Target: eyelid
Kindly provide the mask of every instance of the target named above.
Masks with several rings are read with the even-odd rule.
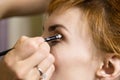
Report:
[[[56,40],[50,41],[49,44],[50,46],[54,46],[58,44],[59,43],[61,43],[62,39],[58,39]]]
[[[62,38],[53,40],[48,43],[51,43],[56,42],[54,43],[61,41],[64,37],[65,36],[61,33],[63,32],[61,32],[58,30],[59,31],[56,30],[53,35],[59,34],[62,35]]]
[[[50,25],[48,29],[49,33],[50,32],[54,31],[59,28],[59,29],[63,29],[67,31],[68,33],[69,31],[68,30],[64,25],[60,24],[52,24],[54,25]]]
[[[53,25],[55,26],[48,29],[50,29],[52,30],[48,30],[48,34],[50,34],[47,36],[52,36],[56,34],[61,34],[62,35],[62,39],[60,40],[65,40],[67,35],[67,33],[63,28],[57,27],[58,28],[54,27],[56,26],[58,25]]]

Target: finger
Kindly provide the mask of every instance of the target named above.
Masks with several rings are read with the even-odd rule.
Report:
[[[30,71],[24,74],[24,71],[23,74],[17,73],[16,75],[16,79],[14,80],[40,80],[38,79],[42,78],[39,73],[37,69],[38,68],[31,68],[33,69],[29,70]]]
[[[46,76],[45,80],[50,80],[55,70],[55,68],[53,64],[47,71],[45,74],[46,74]]]
[[[54,62],[56,60],[54,58],[50,53],[49,56],[38,65],[38,66],[42,71],[44,74]]]
[[[13,63],[15,63],[13,69],[16,74],[18,74],[18,77],[20,74],[20,76],[28,73],[31,69],[35,67],[46,58],[47,58],[50,53],[49,52],[48,50],[47,52],[46,46],[48,46],[48,44],[47,43],[43,43],[39,46],[41,46],[39,50],[37,52],[33,53],[33,55],[24,60],[19,61],[15,62]],[[24,67],[23,68],[23,66],[24,66]]]
[[[40,75],[40,74],[37,67],[35,67],[27,71],[24,69],[24,72],[20,72],[19,71],[18,75],[19,79],[23,79],[27,80],[31,79],[29,80],[36,80],[41,79],[45,76]],[[46,66],[45,64],[45,69],[44,69],[42,67],[41,71],[43,69],[45,71],[42,73],[45,73],[46,72],[48,77],[50,77],[51,76],[53,71],[54,71],[54,67],[53,64],[48,63],[50,64]],[[45,63],[47,59],[47,61],[52,59],[51,58],[52,55],[51,55],[47,58],[42,62],[41,61],[41,65],[39,66],[44,65],[44,61]],[[54,60],[50,61],[51,63],[55,61],[52,61]],[[25,71],[27,73],[24,73]],[[19,74],[22,73],[24,74]],[[28,64],[27,66],[29,66]],[[23,69],[21,70],[23,71]],[[50,58],[50,59],[49,60],[49,58]],[[47,73],[47,71],[48,71],[48,72]]]
[[[17,54],[14,54],[19,57],[17,58],[24,59],[30,56],[36,51],[39,49],[39,45],[43,42],[44,42],[44,39],[41,37],[30,38],[23,36],[25,37],[21,37],[19,41],[18,39],[18,42],[16,44],[14,49]]]
[[[46,58],[47,58],[48,54],[44,52],[40,53],[41,49],[40,51],[36,52],[34,55],[23,61],[22,60],[22,65],[24,65],[24,68],[27,68],[23,70],[27,70],[25,71],[27,72],[31,69],[36,66]],[[26,65],[26,66],[25,67],[25,65]]]
[[[20,79],[25,77],[31,70],[32,69],[36,67],[37,68],[36,66],[45,59],[47,55],[41,54],[38,52],[37,51],[34,55],[22,61],[16,62],[13,66],[12,64],[13,68],[12,66],[13,70],[13,72],[17,75],[18,79],[19,77]]]
[[[37,52],[33,53],[33,55],[26,59],[26,62],[30,62],[31,60],[31,66],[35,66],[39,64],[44,58],[48,57],[50,53],[48,52],[50,52],[50,48],[48,44],[49,43],[44,42],[39,45],[39,50],[38,48]]]

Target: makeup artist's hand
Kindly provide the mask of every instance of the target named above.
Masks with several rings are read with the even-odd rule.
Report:
[[[46,9],[48,5],[51,0],[0,0],[0,18],[4,18],[14,16],[25,15],[38,14],[43,13]]]
[[[0,63],[0,74],[3,74],[0,76],[0,80],[19,80],[17,79],[24,80],[42,80],[39,78],[41,78],[40,74],[37,68],[37,67],[41,68],[42,72],[47,74],[46,75],[47,79],[45,80],[49,80],[49,79],[51,76],[54,70],[54,64],[53,66],[54,61],[54,57],[50,53],[50,48],[48,44],[49,43],[44,42],[44,39],[41,37],[29,38],[24,36],[19,39],[14,47],[15,48],[11,50],[8,54],[4,56]]]

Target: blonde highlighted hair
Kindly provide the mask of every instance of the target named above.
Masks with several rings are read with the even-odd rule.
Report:
[[[119,3],[120,5],[120,0],[52,0],[49,6],[49,7],[48,11],[49,15],[53,13],[56,10],[62,8],[66,10],[67,9],[73,7],[77,7],[81,9],[79,10],[82,10],[84,14],[87,19],[90,29],[90,30],[92,34],[93,40],[97,48],[102,50],[103,51],[110,53],[114,53],[119,56],[120,56],[120,8]]]

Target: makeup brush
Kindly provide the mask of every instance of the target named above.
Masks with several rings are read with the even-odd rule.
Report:
[[[54,40],[63,38],[62,37],[62,35],[60,34],[56,34],[56,35],[45,38],[44,37],[45,42],[48,42]],[[6,55],[9,51],[13,49],[12,47],[11,49],[9,49],[5,51],[0,52],[0,56],[2,56]]]

